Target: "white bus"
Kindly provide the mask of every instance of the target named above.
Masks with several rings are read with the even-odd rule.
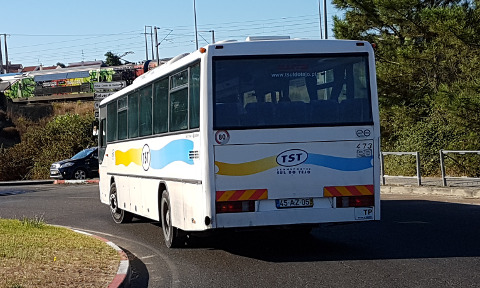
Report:
[[[136,79],[133,84],[103,100],[100,104],[100,201],[109,205],[115,223],[129,222],[135,214],[161,222],[167,247],[182,245],[185,234],[219,228],[312,226],[330,222],[356,222],[380,219],[379,118],[373,47],[367,42],[340,40],[248,39],[242,42],[228,41],[208,45],[188,55],[181,55]]]

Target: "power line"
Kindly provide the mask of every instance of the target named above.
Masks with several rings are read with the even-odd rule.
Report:
[[[117,35],[121,35],[127,33],[131,33],[136,32],[135,30],[133,31],[124,32],[116,33],[94,34],[8,34],[14,36],[19,36],[38,37],[82,37],[86,36],[91,37],[113,36]]]
[[[62,59],[79,59],[83,49],[85,59],[102,59],[106,51],[117,51],[121,53],[128,51],[135,51],[136,58],[142,59],[142,48],[145,52],[145,33],[141,29],[116,33],[86,34],[11,34],[11,39],[26,38],[65,38],[60,41],[39,41],[35,44],[15,46],[16,41],[10,41],[10,57],[19,62],[39,59],[43,62],[58,59],[60,54]],[[198,25],[198,30],[215,31],[217,39],[241,39],[251,35],[268,34],[275,35],[284,34],[300,38],[318,38],[318,14],[277,18],[204,24]],[[195,44],[193,40],[195,36],[190,26],[168,26],[162,25],[161,31],[174,30],[175,34],[170,32],[169,41],[162,44],[163,50],[174,50],[180,48],[194,50]],[[207,39],[202,39],[202,43],[208,43]],[[67,39],[74,36],[74,39]],[[53,44],[55,48],[50,48]]]

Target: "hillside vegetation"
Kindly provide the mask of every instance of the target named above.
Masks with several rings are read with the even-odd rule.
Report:
[[[0,181],[32,179],[49,179],[49,167],[53,162],[68,158],[83,149],[89,147],[96,146],[96,138],[92,136],[92,126],[95,119],[93,106],[92,102],[78,103],[53,103],[53,115],[39,120],[40,121],[33,121],[22,116],[14,115],[9,115],[15,125],[15,129],[20,136],[21,142],[10,148],[0,148]]]
[[[334,5],[346,14],[342,17],[334,17],[334,34],[337,39],[362,39],[376,44],[376,60],[382,134],[382,151],[420,151],[422,159],[422,174],[427,175],[436,175],[440,174],[439,157],[439,150],[480,150],[480,70],[477,66],[480,62],[480,18],[479,1],[458,1],[394,0],[390,1],[368,0],[364,1],[348,0],[333,0]],[[480,160],[479,154],[448,159],[447,172],[451,175],[479,176]],[[400,162],[397,157],[386,163],[387,175],[405,175],[415,171],[412,161]]]

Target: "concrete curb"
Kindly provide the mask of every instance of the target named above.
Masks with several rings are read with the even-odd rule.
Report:
[[[54,182],[54,180],[26,180],[22,181],[4,181],[0,182],[0,186],[13,186],[32,185],[49,184],[53,184]]]
[[[381,186],[381,194],[405,194],[430,195],[449,196],[467,198],[480,198],[480,187],[441,187],[431,186],[427,187],[423,186]]]
[[[75,232],[93,237],[102,241],[117,251],[121,258],[118,270],[116,275],[112,281],[107,287],[110,288],[126,288],[130,286],[131,271],[128,258],[126,254],[122,249],[112,242],[106,239],[99,236],[75,229],[71,229]]]
[[[90,180],[56,180],[52,183],[55,184],[95,184],[99,183],[99,180],[97,179],[94,179]]]
[[[53,184],[97,184],[99,183],[99,179],[95,179],[75,180],[55,180],[51,179],[53,180],[35,180],[13,181],[2,181],[0,182],[0,186],[17,186],[32,185]]]

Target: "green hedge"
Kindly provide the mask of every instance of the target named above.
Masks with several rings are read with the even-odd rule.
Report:
[[[88,147],[96,146],[96,138],[92,136],[92,124],[95,119],[92,112],[86,115],[68,114],[56,116],[43,127],[37,126],[28,127],[27,131],[21,136],[21,142],[11,148],[0,151],[0,181],[31,179],[48,179],[50,165],[54,162],[69,158],[81,150]]]

